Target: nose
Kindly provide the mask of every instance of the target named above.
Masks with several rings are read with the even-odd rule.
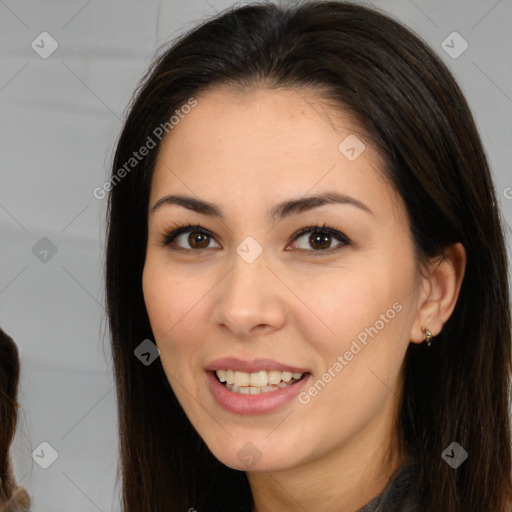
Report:
[[[266,258],[262,255],[252,263],[248,263],[236,254],[232,267],[215,289],[215,306],[212,319],[215,325],[236,339],[243,340],[248,339],[255,335],[260,335],[281,329],[285,323],[287,314],[285,287],[269,267]]]

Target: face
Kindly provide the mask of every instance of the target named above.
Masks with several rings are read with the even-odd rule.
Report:
[[[236,96],[224,90],[209,91],[164,139],[159,152],[150,191],[147,250],[143,276],[144,297],[161,362],[174,393],[198,433],[218,460],[235,469],[258,471],[282,470],[301,466],[346,450],[355,457],[372,456],[372,448],[391,438],[401,381],[401,369],[418,303],[418,283],[411,235],[401,200],[382,178],[383,162],[350,117],[328,110],[312,92],[256,90]],[[213,204],[214,210],[192,202],[161,200],[173,194]],[[310,197],[336,193],[342,202],[303,201]],[[172,232],[181,225],[193,225],[173,237]],[[300,201],[283,208],[277,206],[290,201]]]

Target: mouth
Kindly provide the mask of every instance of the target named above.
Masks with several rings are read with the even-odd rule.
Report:
[[[257,372],[247,372],[230,369],[221,369],[213,372],[217,380],[229,391],[235,393],[249,395],[254,395],[262,393],[271,393],[283,388],[291,386],[308,376],[310,372],[294,372],[274,370],[261,370]]]
[[[291,403],[312,378],[312,373],[309,369],[287,365],[271,359],[243,360],[232,357],[228,357],[211,362],[205,369],[206,384],[214,400],[225,410],[240,415],[256,415],[274,412]]]

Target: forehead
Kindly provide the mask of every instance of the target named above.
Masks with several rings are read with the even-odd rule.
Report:
[[[163,194],[182,192],[197,194],[203,198],[214,195],[215,202],[237,196],[249,196],[283,198],[332,189],[377,202],[387,200],[395,203],[397,199],[393,190],[383,177],[384,162],[363,131],[349,114],[328,104],[311,90],[274,90],[255,88],[243,93],[235,93],[226,89],[217,89],[195,96],[197,103],[164,138],[160,148],[154,172],[151,190],[151,205]]]

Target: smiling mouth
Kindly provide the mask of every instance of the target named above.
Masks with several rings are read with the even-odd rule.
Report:
[[[234,393],[250,395],[273,392],[283,388],[291,386],[304,378],[310,372],[300,373],[296,373],[276,371],[272,370],[268,371],[264,370],[252,373],[231,370],[218,370],[213,372],[219,382],[223,384],[227,390]]]

